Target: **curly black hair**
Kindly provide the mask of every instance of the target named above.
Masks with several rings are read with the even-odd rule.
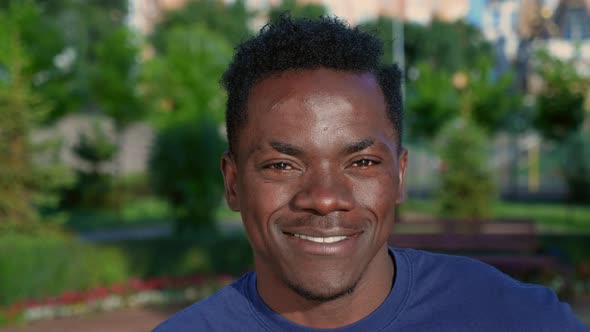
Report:
[[[244,126],[247,119],[246,105],[251,88],[258,82],[274,74],[291,70],[309,70],[323,67],[337,70],[364,73],[369,72],[375,75],[384,95],[387,108],[387,114],[396,132],[398,145],[401,145],[402,123],[401,70],[395,65],[381,65],[380,60],[383,50],[382,42],[375,36],[355,28],[351,28],[339,19],[331,17],[322,17],[318,19],[291,18],[288,14],[284,14],[278,20],[263,27],[258,35],[240,44],[231,64],[224,74],[221,82],[228,94],[226,113],[226,126],[230,152],[235,155],[238,131]]]

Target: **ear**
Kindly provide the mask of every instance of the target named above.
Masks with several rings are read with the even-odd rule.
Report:
[[[221,171],[223,175],[224,180],[224,184],[225,194],[226,201],[231,210],[236,211],[240,211],[240,206],[239,197],[237,193],[238,182],[237,169],[235,161],[233,157],[229,152],[225,152],[221,158]]]
[[[396,204],[402,203],[405,199],[405,173],[408,161],[408,150],[402,147],[399,154],[398,165],[398,189],[397,193]]]

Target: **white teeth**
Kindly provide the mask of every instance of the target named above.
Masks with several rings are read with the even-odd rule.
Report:
[[[341,241],[347,238],[347,236],[342,236],[322,237],[315,237],[298,234],[292,234],[296,237],[306,240],[319,243],[333,243]]]

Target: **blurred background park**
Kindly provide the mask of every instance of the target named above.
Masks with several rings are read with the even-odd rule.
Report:
[[[472,256],[487,261],[519,279],[548,285],[573,306],[583,320],[590,321],[590,1],[586,0],[282,0],[0,0],[0,326],[147,307],[170,311],[208,294],[252,267],[252,256],[237,213],[230,212],[223,201],[219,157],[226,147],[223,128],[225,95],[218,82],[233,53],[233,47],[287,10],[294,16],[317,17],[324,14],[339,16],[350,24],[379,35],[385,43],[383,62],[396,62],[404,69],[405,123],[404,143],[410,151],[406,201],[401,207],[391,243]]]

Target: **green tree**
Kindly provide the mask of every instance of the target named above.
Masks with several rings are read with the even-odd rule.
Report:
[[[496,78],[490,77],[492,73],[492,68],[490,63],[471,73],[471,77],[468,85],[472,120],[479,126],[484,129],[490,134],[506,128],[510,120],[522,115],[521,96],[519,92],[514,90],[514,76],[510,73],[505,73]]]
[[[209,30],[221,36],[234,45],[251,35],[249,24],[253,14],[247,9],[243,0],[236,1],[231,4],[227,4],[221,1],[213,0],[189,0],[183,7],[166,13],[163,18],[156,26],[149,39],[157,52],[162,52],[170,44],[167,40],[167,36],[170,31],[180,28],[192,26],[197,22]]]
[[[361,23],[358,27],[362,30],[372,33],[378,36],[383,43],[384,51],[381,60],[383,63],[392,64],[394,59],[393,55],[394,39],[394,28],[399,22],[393,18],[381,16],[375,19]],[[408,37],[407,23],[405,23],[404,30],[404,38]],[[405,56],[408,61],[408,57],[407,53]]]
[[[231,58],[232,51],[226,40],[221,36],[200,25],[174,27],[164,35],[165,46],[162,52],[144,64],[142,76],[142,89],[149,104],[152,108],[152,121],[159,130],[152,152],[149,165],[150,177],[156,192],[163,196],[174,208],[177,230],[182,231],[190,229],[213,229],[213,214],[221,199],[222,180],[219,170],[219,157],[225,148],[225,143],[222,139],[220,133],[225,101],[225,94],[218,83]]]
[[[411,69],[422,63],[428,63],[436,69],[451,73],[468,68],[476,67],[482,58],[493,59],[493,53],[492,47],[485,39],[480,30],[476,27],[463,21],[447,22],[435,19],[427,25],[410,22],[405,22],[403,26],[404,38],[404,51],[406,68]],[[396,23],[394,19],[387,17],[380,17],[366,22],[358,26],[363,30],[376,33],[385,44],[383,59],[385,63],[392,63],[392,45],[394,38],[394,27]]]
[[[584,108],[584,95],[590,88],[590,80],[586,79],[579,74],[574,65],[570,62],[560,60],[551,56],[545,52],[538,52],[537,59],[536,70],[544,82],[543,87],[538,97],[536,111],[533,118],[533,124],[545,138],[558,142],[562,142],[579,128],[583,122],[585,113]]]
[[[30,2],[33,9],[20,23],[22,46],[30,56],[32,83],[36,91],[46,99],[52,101],[45,121],[53,121],[70,112],[76,112],[82,109],[100,109],[100,96],[96,96],[94,64],[97,58],[95,45],[118,29],[126,26],[127,0],[110,0],[106,1],[94,0],[85,1],[71,0],[37,0]],[[111,47],[126,47],[123,43]]]
[[[219,168],[219,158],[226,147],[224,140],[220,136],[219,125],[210,119],[205,119],[196,117],[182,122],[178,122],[161,129],[154,144],[149,164],[151,182],[156,192],[163,196],[172,206],[175,219],[176,231],[180,234],[192,231],[206,232],[215,230],[215,218],[214,214],[221,201],[223,190],[223,182]]]
[[[300,4],[295,0],[282,0],[280,4],[276,6],[270,8],[268,16],[270,21],[275,21],[284,13],[289,12],[291,16],[295,17],[316,18],[321,16],[327,14],[327,10],[324,6],[320,4],[308,3],[304,4]]]
[[[584,128],[573,133],[564,140],[563,147],[563,172],[564,178],[569,190],[569,198],[571,202],[578,203],[590,203],[590,128]]]
[[[569,194],[569,199],[573,202],[588,202],[590,195],[587,189],[590,178],[587,172],[590,167],[589,151],[587,146],[589,142],[588,135],[588,129],[582,127],[587,113],[585,109],[585,95],[590,89],[590,79],[582,76],[577,70],[573,62],[569,61],[563,61],[551,56],[546,52],[542,51],[536,54],[535,72],[543,79],[543,85],[540,93],[537,97],[536,105],[532,123],[544,138],[554,142],[564,150],[563,159],[563,164],[561,168]]]
[[[198,117],[214,119],[218,123],[222,123],[224,110],[225,94],[218,83],[230,60],[232,52],[231,48],[224,38],[199,25],[194,25],[187,27],[176,27],[166,33],[164,40],[166,46],[165,51],[155,56],[144,64],[142,68],[142,90],[146,101],[152,112],[152,119],[157,127],[162,127]]]
[[[441,132],[437,140],[442,166],[439,187],[438,199],[441,216],[473,221],[487,219],[492,217],[493,203],[496,197],[496,193],[491,168],[489,163],[487,137],[482,129],[472,122],[463,118],[458,118],[447,125]]]
[[[4,11],[0,12],[0,115],[3,120],[0,123],[0,169],[0,226],[6,226],[23,231],[31,231],[38,228],[40,220],[39,207],[57,203],[56,190],[70,182],[71,178],[66,170],[52,162],[52,157],[47,145],[32,144],[31,137],[32,131],[43,119],[47,113],[47,103],[32,88],[32,66],[21,38],[21,28],[36,9],[31,1],[15,1]]]
[[[469,103],[472,120],[490,133],[499,129],[506,123],[506,119],[511,111],[518,110],[518,95],[512,92],[513,80],[511,74],[504,74],[495,78],[493,74],[492,61],[493,55],[491,46],[476,27],[462,21],[448,22],[433,20],[430,24],[404,23],[404,49],[406,66],[407,86],[406,92],[408,133],[411,140],[429,140],[435,137],[443,126],[454,117],[459,116],[461,105]],[[374,20],[363,23],[359,28],[376,34],[385,42],[383,62],[388,63],[393,62],[392,51],[393,35],[395,19],[380,17]],[[459,74],[465,77],[465,87],[457,87],[454,81]]]
[[[416,78],[407,83],[407,127],[412,139],[416,140],[425,139],[429,140],[435,137],[444,124],[454,117],[458,116],[460,105],[460,96],[457,90],[452,86],[452,76],[444,71],[436,70],[430,63],[424,62],[417,65],[414,70],[418,73]]]
[[[91,87],[101,111],[113,119],[118,133],[122,131],[128,124],[144,117],[137,90],[138,78],[138,67],[139,47],[136,36],[126,27],[121,27],[112,31],[102,39],[97,41],[93,48],[95,56],[91,71]]]
[[[78,178],[76,186],[65,193],[65,201],[71,206],[90,208],[111,208],[118,203],[113,198],[113,182],[112,175],[100,169],[108,162],[112,162],[118,151],[118,146],[112,137],[108,135],[103,122],[98,119],[94,119],[91,130],[80,133],[78,142],[74,145],[73,150],[76,156],[85,163],[85,168],[77,170]]]

